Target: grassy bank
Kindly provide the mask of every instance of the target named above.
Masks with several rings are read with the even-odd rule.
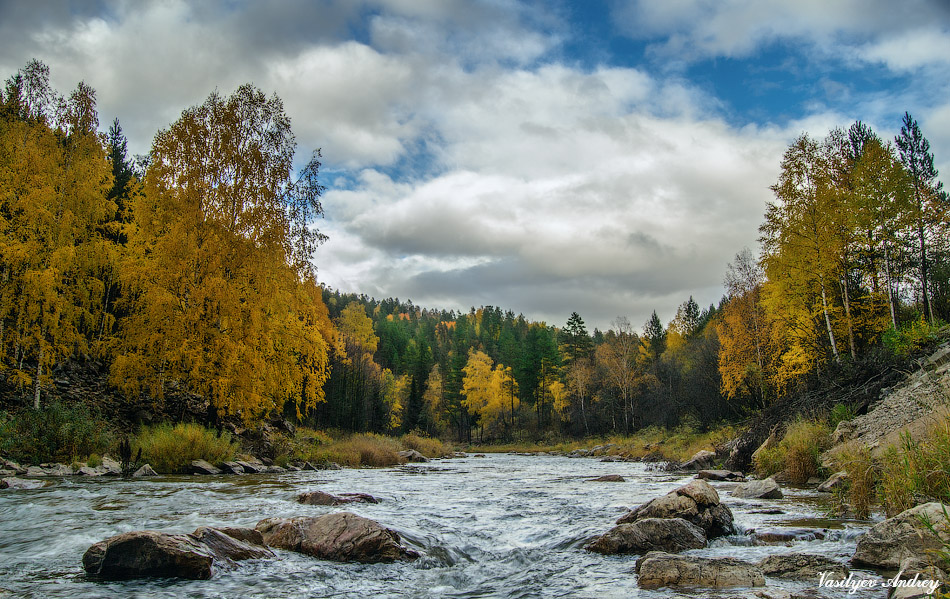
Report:
[[[616,436],[575,440],[551,440],[540,442],[522,442],[470,445],[465,451],[486,453],[499,452],[510,452],[529,453],[550,452],[569,453],[578,449],[588,450],[601,445],[603,455],[614,455],[629,459],[640,459],[647,456],[652,456],[660,460],[683,462],[700,450],[713,450],[717,446],[735,437],[737,433],[736,427],[729,425],[723,425],[707,431],[699,431],[692,427],[682,426],[669,430],[658,427],[649,427],[628,436]]]

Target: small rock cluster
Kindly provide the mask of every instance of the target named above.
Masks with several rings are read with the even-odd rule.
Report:
[[[418,553],[401,545],[399,534],[374,521],[348,512],[339,512],[316,517],[272,518],[261,520],[254,529],[225,527],[221,528],[202,527],[189,534],[172,534],[155,531],[136,531],[119,534],[92,545],[83,555],[83,568],[93,578],[108,580],[148,577],[174,577],[190,579],[209,579],[217,568],[231,569],[238,561],[275,557],[271,548],[285,549],[333,561],[372,563],[417,559]]]
[[[608,554],[621,553],[643,553],[654,550],[673,551],[705,547],[707,539],[734,533],[733,516],[729,508],[721,504],[717,492],[704,480],[694,480],[688,484],[639,506],[618,519],[614,528],[592,541],[585,548],[591,551]]]

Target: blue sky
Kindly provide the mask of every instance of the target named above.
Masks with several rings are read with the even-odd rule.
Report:
[[[304,159],[317,146],[323,150],[326,218],[318,224],[331,238],[315,256],[321,281],[341,290],[412,299],[417,305],[460,309],[491,303],[559,326],[576,310],[593,326],[604,328],[618,315],[643,324],[655,308],[665,323],[691,294],[703,305],[719,301],[725,267],[744,246],[752,247],[785,147],[802,132],[818,136],[861,119],[887,139],[897,133],[905,109],[919,121],[944,176],[950,167],[950,10],[946,2],[863,0],[684,0],[650,1],[382,0],[143,2],[102,0],[98,2],[0,2],[0,73],[7,77],[35,56],[50,65],[54,85],[65,93],[83,79],[97,90],[103,129],[118,116],[136,153],[147,153],[153,134],[215,89],[228,93],[247,81],[283,98]]]

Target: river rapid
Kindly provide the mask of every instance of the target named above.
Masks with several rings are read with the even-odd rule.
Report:
[[[626,510],[688,482],[692,476],[653,471],[641,463],[604,463],[594,460],[549,456],[487,455],[388,468],[257,475],[164,477],[131,480],[79,477],[55,478],[53,485],[39,490],[0,490],[0,588],[17,598],[294,598],[355,597],[432,598],[528,597],[627,598],[755,596],[750,589],[639,590],[634,572],[635,556],[604,556],[584,551],[582,546],[593,537],[607,531]],[[254,526],[261,518],[324,514],[344,508],[300,505],[294,501],[299,492],[320,489],[331,493],[364,492],[380,498],[380,504],[353,504],[345,508],[394,529],[424,557],[414,562],[369,565],[332,563],[281,550],[274,559],[243,562],[234,570],[219,570],[209,581],[145,580],[98,582],[87,579],[81,567],[82,554],[95,542],[126,531],[149,529],[175,533],[191,532],[199,526]],[[744,533],[711,542],[711,547],[687,553],[717,557],[726,556],[755,561],[774,553],[814,553],[847,560],[868,523],[824,519],[827,498],[808,490],[786,489],[785,500],[740,500],[729,497],[730,483],[713,483],[741,529],[787,526],[828,529],[824,540],[755,547]],[[769,579],[766,587],[827,597],[885,597],[881,590],[852,594],[840,589],[818,589],[818,580],[792,582]],[[590,482],[586,479],[606,474],[623,474],[626,483]]]

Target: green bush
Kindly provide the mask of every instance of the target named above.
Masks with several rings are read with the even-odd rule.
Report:
[[[882,344],[896,356],[907,356],[938,338],[937,331],[945,324],[941,322],[931,324],[921,317],[902,326],[897,330],[890,328],[882,334]]]
[[[182,423],[173,426],[166,424],[144,428],[131,445],[142,449],[142,461],[149,463],[158,473],[184,473],[192,461],[202,459],[212,464],[216,464],[233,459],[238,449],[237,443],[232,442],[230,434],[224,431],[220,436],[198,424]]]
[[[23,464],[38,464],[48,462],[70,463],[91,454],[101,454],[107,451],[114,439],[110,426],[84,404],[64,405],[58,402],[52,402],[38,410],[27,408],[0,415],[0,453]]]
[[[840,422],[853,420],[857,415],[853,405],[839,403],[834,406],[831,411],[829,417],[829,426],[831,430],[834,430]]]

